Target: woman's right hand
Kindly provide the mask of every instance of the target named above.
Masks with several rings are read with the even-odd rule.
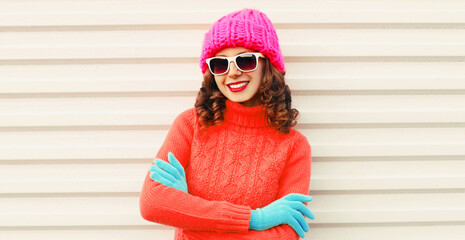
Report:
[[[313,198],[309,196],[295,193],[291,193],[277,200],[262,208],[258,208],[252,211],[252,214],[249,229],[257,230],[260,231],[268,229],[281,224],[289,224],[302,238],[306,237],[304,231],[308,233],[309,228],[304,216],[304,215],[313,220],[316,216],[302,203],[312,201]]]
[[[185,192],[188,193],[188,188],[184,169],[176,158],[173,153],[169,152],[168,157],[169,163],[166,162],[160,159],[155,159],[155,164],[150,167],[150,178],[155,181],[159,182],[168,187],[172,187]]]

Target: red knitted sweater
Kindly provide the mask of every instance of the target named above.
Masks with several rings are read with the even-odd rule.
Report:
[[[175,239],[299,239],[298,235],[289,225],[284,224],[262,231],[249,230],[249,226],[252,209],[261,208],[290,193],[298,193],[308,195],[311,169],[311,148],[305,136],[293,128],[288,135],[280,133],[269,125],[262,105],[254,107],[245,107],[238,103],[227,100],[223,124],[207,128],[207,134],[203,135],[199,131],[198,120],[194,107],[182,112],[174,121],[163,144],[155,157],[167,161],[167,152],[172,152],[185,169],[188,193],[161,184],[152,180],[147,173],[140,197],[140,209],[142,217],[146,220],[175,227]]]

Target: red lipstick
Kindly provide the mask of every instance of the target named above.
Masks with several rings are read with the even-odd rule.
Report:
[[[239,81],[237,82],[236,82],[228,84],[227,85],[230,91],[235,92],[239,92],[243,90],[248,86],[249,82],[247,81]],[[244,83],[247,83],[243,86],[238,88],[231,88],[230,85],[238,84],[246,82]]]

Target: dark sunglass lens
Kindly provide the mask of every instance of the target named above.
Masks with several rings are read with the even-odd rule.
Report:
[[[236,61],[238,65],[238,67],[244,71],[248,71],[253,70],[256,66],[257,62],[255,56],[251,54],[247,55],[244,55],[237,57]]]
[[[228,61],[225,59],[212,59],[210,62],[210,70],[215,74],[221,74],[226,72],[228,67]]]

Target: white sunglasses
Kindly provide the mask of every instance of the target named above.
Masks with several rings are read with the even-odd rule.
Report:
[[[245,72],[249,72],[253,71],[257,68],[258,64],[258,58],[260,57],[265,58],[263,54],[259,52],[250,52],[246,53],[243,53],[236,56],[230,57],[223,57],[223,56],[208,58],[206,61],[210,71],[213,75],[222,75],[229,71],[230,62],[233,61],[236,66],[240,71]]]

